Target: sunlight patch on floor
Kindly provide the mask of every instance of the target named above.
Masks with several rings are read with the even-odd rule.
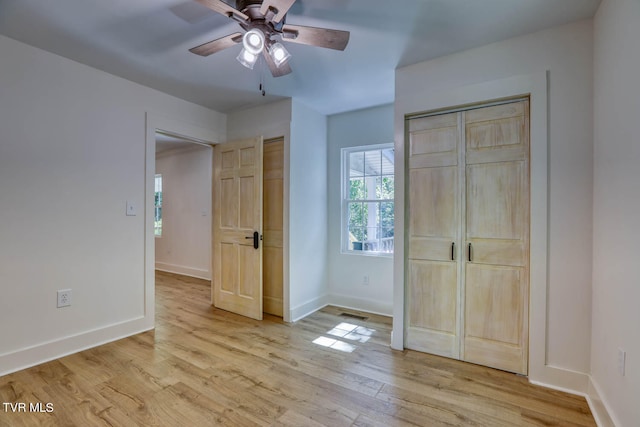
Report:
[[[345,342],[336,338],[340,338],[354,342],[365,343],[369,340],[376,330],[344,322],[342,322],[327,332],[326,334],[332,336],[332,338],[321,336],[314,340],[313,343],[322,346],[349,353],[353,352],[357,347],[353,344]]]

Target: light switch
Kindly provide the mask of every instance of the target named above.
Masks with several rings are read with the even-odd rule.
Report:
[[[133,202],[127,201],[126,204],[126,215],[129,216],[136,216],[137,213],[136,208]]]

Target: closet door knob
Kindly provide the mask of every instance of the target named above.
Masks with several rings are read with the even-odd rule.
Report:
[[[451,247],[451,260],[454,261],[455,261],[455,242],[452,242]]]
[[[470,242],[468,245],[468,261],[471,262],[472,262],[472,245]]]

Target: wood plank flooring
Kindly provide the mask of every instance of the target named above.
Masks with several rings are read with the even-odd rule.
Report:
[[[389,348],[391,323],[389,318],[347,311],[351,314],[368,316],[367,320],[341,315],[345,311],[330,306],[294,324],[285,324],[279,318],[267,316],[263,321],[250,320],[211,307],[209,282],[158,272],[156,282],[156,329],[15,373],[0,378],[0,401],[10,403],[53,403],[53,412],[23,413],[0,407],[0,426],[202,426],[209,425],[256,426],[596,426],[585,399],[529,384],[525,377],[412,351],[394,351]]]

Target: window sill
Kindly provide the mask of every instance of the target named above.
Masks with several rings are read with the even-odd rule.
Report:
[[[367,252],[363,251],[349,251],[341,250],[341,255],[350,255],[367,257],[382,258],[389,258],[389,259],[393,258],[394,254],[395,253],[383,252],[375,252],[371,251]]]

